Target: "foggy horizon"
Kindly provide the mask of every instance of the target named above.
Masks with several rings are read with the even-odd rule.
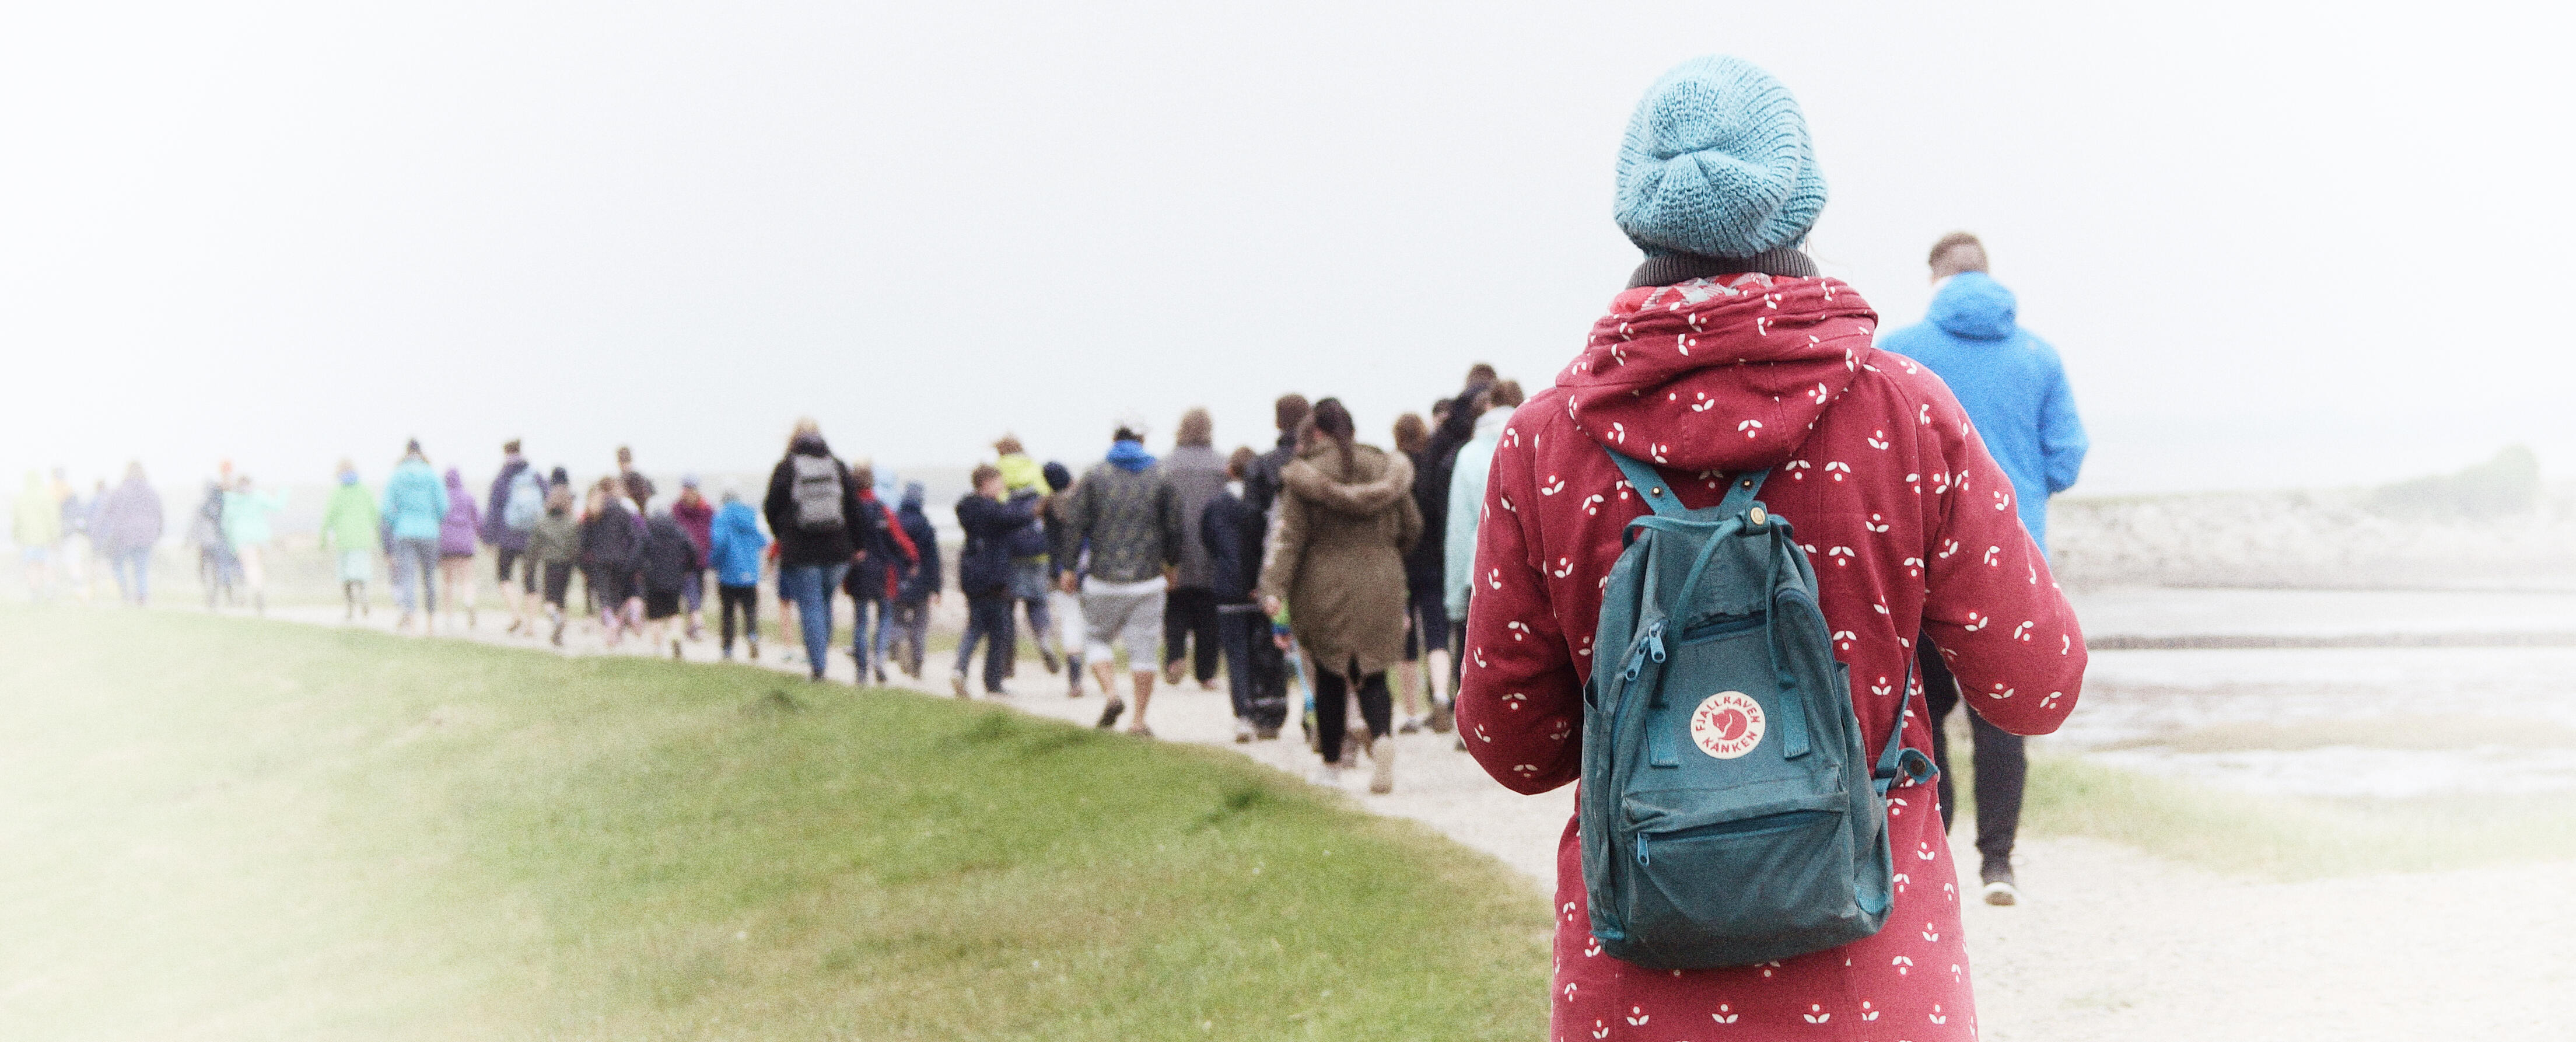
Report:
[[[540,464],[598,474],[625,443],[649,472],[764,472],[795,416],[815,415],[838,452],[895,470],[968,466],[1009,430],[1042,458],[1097,460],[1116,418],[1142,417],[1159,452],[1183,408],[1210,407],[1219,447],[1270,443],[1269,401],[1283,391],[1344,398],[1368,441],[1455,389],[1472,361],[1545,388],[1639,258],[1608,219],[1613,149],[1638,92],[1681,57],[1731,52],[1770,68],[1801,98],[1832,193],[1808,249],[1898,328],[1922,318],[1929,242],[1954,228],[1981,234],[2029,329],[2060,349],[2095,448],[2074,495],[2367,484],[2458,468],[2523,443],[2553,480],[2576,473],[2559,393],[2576,371],[2553,329],[2529,330],[2517,289],[2566,285],[2569,203],[2542,174],[2561,81],[2535,18],[2494,40],[2479,20],[2352,12],[2324,27],[2298,14],[2223,8],[1715,13],[1699,28],[1643,4],[1226,12],[1157,4],[1101,11],[990,3],[933,9],[478,7],[417,11],[28,11],[0,48],[0,124],[20,146],[0,174],[0,325],[21,391],[0,417],[0,467],[69,467],[81,487],[138,457],[165,488],[232,464],[274,485],[322,481],[345,455],[374,483],[414,435],[437,463],[488,476],[511,436]]]

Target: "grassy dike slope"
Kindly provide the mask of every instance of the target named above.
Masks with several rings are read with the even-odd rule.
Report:
[[[1,1023],[12,1038],[1042,1038],[1532,1038],[1544,1030],[1548,911],[1490,860],[1408,824],[1363,815],[1222,752],[1153,744],[921,696],[814,685],[751,669],[543,654],[185,614],[0,609],[0,786]]]

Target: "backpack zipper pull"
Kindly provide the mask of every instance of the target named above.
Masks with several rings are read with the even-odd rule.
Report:
[[[1637,844],[1637,859],[1640,866],[1644,867],[1650,865],[1650,858],[1649,847],[1650,835],[1641,833],[1638,837]]]

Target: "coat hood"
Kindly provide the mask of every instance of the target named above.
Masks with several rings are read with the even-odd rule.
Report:
[[[922,511],[925,501],[925,491],[921,482],[910,482],[905,485],[898,507],[899,511],[918,513]]]
[[[1344,473],[1339,451],[1327,440],[1303,450],[1300,458],[1281,471],[1282,486],[1293,494],[1340,513],[1364,516],[1376,515],[1410,494],[1413,477],[1412,463],[1400,456],[1366,445],[1354,445],[1350,473]]]
[[[1820,413],[1849,387],[1861,367],[1877,355],[1870,339],[1878,318],[1867,302],[1847,285],[1832,278],[1784,278],[1754,273],[1630,289],[1614,299],[1610,312],[1596,322],[1587,347],[1557,380],[1568,415],[1587,438],[1628,456],[1681,469],[1733,472],[1771,467],[1793,456]]]
[[[1491,408],[1478,417],[1474,426],[1472,440],[1499,440],[1504,429],[1509,426],[1510,418],[1514,410],[1507,408]]]
[[[1955,336],[1976,340],[1999,340],[2012,336],[2016,330],[2017,304],[2015,295],[1983,272],[1963,272],[1949,278],[1936,293],[1929,307],[1927,317],[1933,324]]]
[[[822,457],[830,457],[830,451],[826,442],[821,435],[814,433],[803,433],[795,436],[790,443],[790,453],[795,454]]]

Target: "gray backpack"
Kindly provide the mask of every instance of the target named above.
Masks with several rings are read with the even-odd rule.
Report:
[[[1651,467],[1613,452],[1612,457],[1653,513],[1628,523],[1625,547],[1607,579],[1587,685],[1579,833],[1593,934],[1610,955],[1653,969],[1678,969],[1752,965],[1834,947],[1876,934],[1892,906],[1892,866],[1882,796],[1899,775],[1920,782],[1932,774],[1929,758],[1901,745],[1903,706],[1911,702],[1911,669],[1902,688],[1899,722],[1873,767],[1849,699],[1847,667],[1834,659],[1830,626],[1817,606],[1814,572],[1786,522],[1769,515],[1755,497],[1768,471],[1739,475],[1718,508],[1685,509]]]
[[[795,509],[795,521],[798,529],[809,532],[840,531],[846,524],[843,509],[843,489],[838,465],[831,457],[799,454],[790,455],[791,473],[791,499]]]

